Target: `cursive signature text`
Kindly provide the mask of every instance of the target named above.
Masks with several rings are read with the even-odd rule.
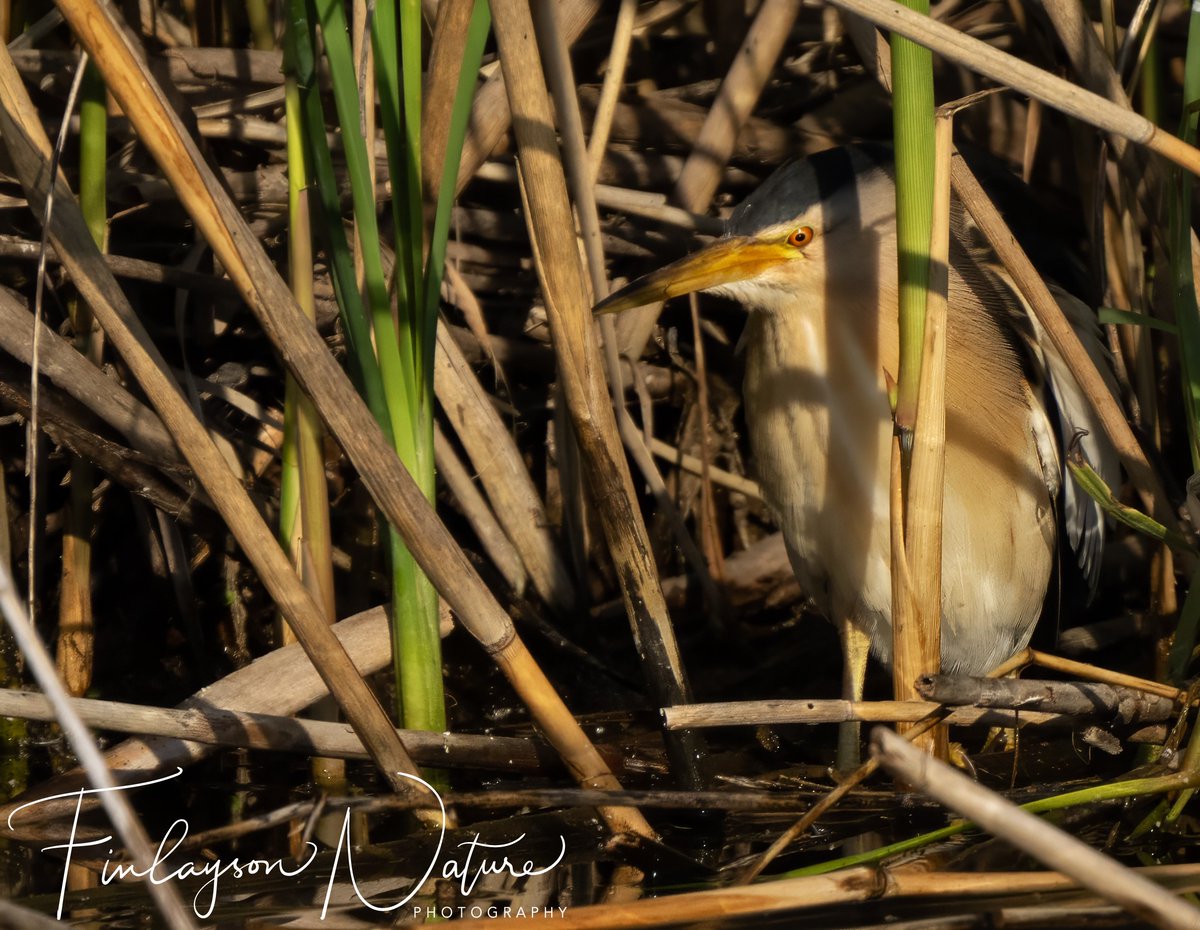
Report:
[[[442,814],[437,846],[423,874],[402,899],[386,905],[375,904],[362,893],[354,871],[350,808],[345,810],[322,905],[321,920],[326,916],[342,868],[359,903],[378,913],[394,912],[408,904],[435,873],[445,880],[455,880],[463,897],[470,894],[482,876],[503,874],[517,878],[545,874],[560,864],[566,853],[565,839],[560,835],[560,852],[554,861],[542,867],[517,855],[516,846],[525,838],[525,834],[505,843],[485,843],[478,834],[455,845],[458,855],[442,855],[446,836],[445,806],[437,790],[417,776],[401,773],[405,777],[420,784],[436,797]],[[283,859],[213,859],[197,862],[188,860],[179,865],[170,862],[188,838],[189,823],[178,817],[164,833],[149,862],[114,861],[105,857],[100,869],[100,882],[106,886],[115,880],[139,879],[157,884],[193,879],[204,879],[192,899],[193,912],[204,921],[215,911],[222,880],[274,875],[300,877],[316,861],[318,846],[307,842],[307,857],[286,866]],[[11,831],[13,818],[23,810],[63,799],[75,799],[76,807],[69,836],[65,842],[43,847],[44,852],[62,852],[65,860],[56,916],[62,918],[67,888],[67,873],[76,851],[106,847],[107,856],[114,856],[112,835],[84,840],[77,835],[85,797],[111,791],[128,791],[168,781],[182,774],[182,768],[173,773],[150,781],[107,788],[87,788],[30,801],[11,812],[7,822]],[[545,916],[553,916],[557,908],[544,908]]]

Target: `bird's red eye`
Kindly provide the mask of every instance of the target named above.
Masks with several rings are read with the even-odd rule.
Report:
[[[790,245],[794,247],[803,247],[809,244],[812,240],[814,236],[813,228],[807,226],[802,226],[790,233],[786,241]]]

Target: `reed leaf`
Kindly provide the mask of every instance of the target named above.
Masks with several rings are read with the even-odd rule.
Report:
[[[394,5],[383,3],[375,7],[372,30],[381,117],[393,181],[397,241],[395,270],[399,311],[394,317],[383,262],[371,164],[374,154],[358,132],[341,133],[361,251],[366,300],[364,307],[353,277],[353,260],[342,224],[331,154],[322,132],[309,132],[329,240],[335,291],[345,319],[362,319],[351,345],[360,370],[367,376],[377,373],[380,399],[368,400],[374,415],[387,423],[389,438],[428,500],[433,498],[432,389],[422,389],[432,370],[432,362],[421,359],[422,324],[414,309],[421,306],[416,285],[422,247],[419,162],[413,170],[407,122],[420,115],[420,17],[404,19],[405,29],[415,35],[415,90],[406,86],[403,103],[397,96],[398,81],[412,81],[411,68],[400,67]],[[403,725],[416,729],[443,729],[445,724],[437,594],[395,531],[388,531],[393,581],[393,651],[398,706]],[[330,69],[337,120],[342,127],[360,126],[359,91],[344,6],[336,0],[311,0],[309,10],[319,22]],[[314,93],[306,115],[313,126],[321,103]],[[413,227],[413,209],[395,204],[412,198],[415,184],[417,226]],[[400,177],[409,179],[405,186],[394,183]],[[374,338],[365,332],[368,317]]]
[[[379,365],[370,347],[372,342],[366,312],[357,288],[349,245],[341,219],[341,210],[331,150],[323,132],[308,133],[310,164],[313,184],[310,193],[315,194],[324,221],[317,226],[325,242],[335,296],[344,329],[354,375],[368,408],[390,442],[392,438],[391,420],[388,414]],[[308,126],[324,126],[325,122],[316,74],[315,42],[306,0],[289,0],[288,28],[286,32],[283,67],[286,75],[294,75],[303,107],[302,116]]]
[[[382,253],[366,141],[353,129],[340,135],[349,178],[352,202],[361,242],[367,304],[375,340],[376,353],[395,443],[403,461],[412,470],[412,431],[408,426],[416,420],[412,394],[404,389],[415,382],[411,364],[400,351],[382,264]],[[361,124],[354,64],[344,6],[337,0],[314,0],[331,74],[333,95],[338,122],[343,127],[357,127]],[[376,11],[376,18],[387,4],[381,4]]]

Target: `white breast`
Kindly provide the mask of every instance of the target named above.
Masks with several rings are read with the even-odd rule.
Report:
[[[897,372],[895,321],[880,320],[873,308],[845,306],[834,301],[824,316],[797,306],[787,312],[755,312],[747,325],[745,396],[748,426],[756,472],[783,531],[798,579],[829,619],[849,618],[870,635],[876,656],[887,662],[891,652],[891,604],[888,482],[892,428],[883,372]],[[943,664],[946,669],[982,674],[1026,644],[1040,612],[1051,573],[1055,521],[1035,450],[1029,397],[980,392],[981,371],[998,378],[995,359],[978,358],[978,321],[951,314],[947,339],[947,450],[943,556]]]

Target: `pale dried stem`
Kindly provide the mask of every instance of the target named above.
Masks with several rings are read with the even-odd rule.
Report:
[[[854,721],[881,723],[918,723],[940,708],[938,704],[921,700],[853,701],[838,699],[789,699],[698,704],[663,708],[667,728],[778,725],[823,725]],[[946,725],[965,726],[980,724],[991,726],[1020,726],[1044,724],[1058,718],[1056,714],[1037,712],[1016,714],[971,708],[958,708],[946,718]]]
[[[355,68],[355,77],[359,92],[359,132],[364,139],[370,140],[375,138],[375,87],[374,60],[368,21],[367,0],[352,0],[352,57]],[[361,294],[364,306],[370,306],[366,283],[360,223],[356,216],[353,223],[353,256],[356,286]],[[376,190],[377,162],[375,158],[367,158],[367,166],[371,191]]]
[[[801,836],[855,787],[875,772],[879,766],[878,760],[872,757],[819,801],[802,817],[779,837],[755,862],[738,876],[737,882],[744,884],[752,881],[793,842]],[[940,707],[931,712],[899,738],[910,741],[914,740],[940,725],[949,714],[949,709]],[[1024,650],[989,672],[988,677],[1001,677],[1031,661],[1031,650]],[[899,467],[898,456],[893,455],[894,481],[897,486]],[[895,485],[892,493],[899,493]]]
[[[1186,697],[1186,692],[1167,684],[1109,670],[1090,664],[1057,656],[1038,650],[1028,650],[1027,657],[1029,661],[1043,668],[1061,672],[1067,676],[1094,681],[1120,687],[1127,687],[1179,701]]]
[[[562,558],[539,492],[530,475],[514,438],[455,341],[444,326],[438,326],[435,351],[435,389],[438,401],[463,446],[486,493],[496,516],[519,556],[538,596],[555,611],[564,613],[575,607],[577,594],[569,572]]]
[[[477,91],[468,124],[468,133],[464,143],[456,186],[456,195],[460,193],[500,142],[512,124],[512,114],[505,85],[504,70],[497,70]],[[560,11],[563,35],[568,46],[575,42],[600,8],[601,0],[565,0]]]
[[[589,164],[573,70],[558,13],[558,0],[534,0],[530,5],[547,79],[554,101],[561,139],[566,180],[574,203],[593,299],[597,301],[608,295],[605,258],[593,184],[589,181]],[[615,385],[620,383],[618,370]]]
[[[621,0],[615,24],[607,68],[593,120],[591,136],[588,143],[589,174],[590,182],[595,184],[606,150],[618,99],[624,78],[638,5],[637,0]]]
[[[381,706],[354,669],[326,625],[322,609],[300,583],[288,559],[210,437],[167,372],[167,366],[102,259],[66,182],[55,178],[58,205],[48,231],[70,275],[115,346],[125,360],[234,535],[255,564],[264,584],[329,681],[330,688],[385,772],[412,771],[412,763],[390,727]],[[36,112],[6,51],[0,51],[0,118],[5,142],[31,205],[41,204],[48,187],[49,144],[42,130]],[[110,89],[129,79],[129,71],[119,76],[105,71]],[[287,305],[295,308],[293,297],[271,267]],[[409,783],[393,775],[396,790],[410,792]],[[123,34],[106,44],[111,45],[126,40]],[[298,307],[294,315],[303,322]]]
[[[685,453],[665,442],[656,438],[651,438],[649,448],[652,453],[670,462],[680,469],[701,476],[705,470],[704,464],[698,457]],[[707,469],[708,477],[713,483],[758,500],[762,500],[762,492],[758,483],[745,477],[714,466],[709,465]]]
[[[908,742],[885,728],[876,728],[872,735],[872,752],[895,777],[932,797],[995,836],[1000,837],[1062,875],[1154,925],[1171,930],[1197,930],[1200,926],[1200,910],[1180,899],[1137,872],[1126,867],[1037,816],[1023,810],[959,772],[915,750]]]
[[[64,339],[40,322],[43,331],[40,342],[39,368],[41,376],[61,388],[126,437],[133,446],[150,457],[158,465],[182,466],[183,462],[173,440],[155,413],[114,380],[84,358]],[[31,364],[35,318],[11,291],[0,289],[0,348],[25,365]]]
[[[561,930],[625,930],[630,927],[651,928],[714,921],[724,922],[767,918],[783,925],[798,910],[892,898],[930,897],[944,901],[974,902],[1004,900],[1022,904],[1034,897],[1047,902],[1066,895],[1079,902],[1079,884],[1059,872],[1003,872],[981,873],[925,871],[919,868],[882,870],[871,867],[854,867],[826,875],[783,879],[749,887],[696,891],[616,905],[600,905],[572,908],[554,923]],[[1200,888],[1200,867],[1190,864],[1129,870],[1135,877],[1163,884],[1179,894]],[[488,919],[460,921],[460,930],[492,930],[534,926],[526,919]]]
[[[640,216],[661,224],[712,236],[720,236],[724,231],[725,223],[720,218],[699,214],[666,204],[666,195],[597,183],[595,187],[595,197],[597,205],[633,216]],[[516,184],[516,168],[499,162],[489,162],[481,165],[476,174],[478,178],[501,183]],[[4,239],[0,238],[0,250]]]
[[[436,205],[441,184],[451,119],[474,0],[442,0],[438,5],[429,56],[422,106],[422,170],[423,194],[427,204]]]
[[[0,563],[0,613],[19,648],[29,669],[51,705],[56,719],[85,770],[91,786],[99,791],[99,801],[142,875],[150,875],[155,859],[149,837],[125,794],[118,790],[92,735],[75,712],[70,699],[56,674],[53,661],[17,597],[15,585],[7,564]],[[146,889],[169,926],[175,930],[186,930],[194,925],[174,887],[169,882],[147,881]],[[63,213],[69,205],[62,203]]]
[[[487,554],[516,596],[523,596],[528,577],[520,556],[450,443],[439,426],[435,424],[434,431],[435,460],[439,476],[445,481]]]
[[[370,759],[361,742],[345,724],[206,706],[164,708],[119,702],[74,698],[69,704],[85,724],[107,731],[198,742],[213,747],[239,747],[257,750],[360,760]],[[540,771],[542,767],[536,742],[526,738],[404,730],[400,737],[419,763],[444,767],[467,765],[514,771]],[[55,721],[57,709],[44,694],[0,688],[0,711],[4,716],[39,721]]]
[[[298,712],[328,694],[327,686],[299,643],[274,650],[201,690],[177,706],[176,710],[233,711],[286,716]],[[119,784],[135,783],[178,767],[187,767],[214,752],[214,747],[183,738],[142,735],[121,742],[104,753],[104,763]],[[376,607],[341,621],[329,628],[349,655],[358,676],[367,676],[390,664],[390,638],[386,608]],[[64,773],[38,787],[40,796],[67,794],[62,800],[48,801],[13,820],[12,828],[15,839],[37,839],[42,823],[73,815],[77,801],[70,793],[78,790],[83,778],[77,771]],[[17,806],[11,803],[0,808],[0,818],[7,818]],[[84,810],[91,809],[99,802],[93,797],[84,800]],[[60,825],[63,834],[70,829],[70,820]]]
[[[938,114],[935,126],[936,144],[933,210],[923,349],[911,461],[904,512],[904,549],[891,555],[907,559],[915,613],[911,627],[894,621],[893,632],[894,653],[893,682],[897,701],[916,698],[915,683],[921,676],[938,673],[941,668],[941,617],[942,521],[945,461],[945,388],[947,299],[949,283],[950,206],[950,169],[953,111]],[[948,734],[943,726],[913,744],[944,758],[948,750]]]
[[[1117,72],[1094,30],[1092,21],[1086,16],[1082,5],[1056,0],[1043,0],[1041,5],[1067,53],[1073,69],[1090,89],[1125,110],[1133,111]],[[1118,160],[1124,159],[1128,146],[1125,138],[1118,135],[1113,140],[1113,150]]]
[[[528,201],[527,220],[539,270],[566,403],[581,454],[585,477],[619,575],[630,621],[649,667],[663,671],[651,699],[660,704],[679,703],[674,697],[689,692],[649,542],[618,433],[592,323],[590,303],[573,231],[574,225],[547,92],[528,6],[520,0],[493,0],[494,29],[499,47]],[[685,784],[698,785],[697,758],[678,745],[671,754],[676,776]]]
[[[1051,107],[1099,128],[1145,146],[1194,173],[1200,173],[1200,151],[1159,128],[1143,117],[1063,79],[950,27],[887,0],[829,0],[833,5],[856,14],[928,48],[942,57],[1037,99]]]
[[[801,7],[799,0],[764,0],[724,80],[674,188],[674,200],[685,208],[698,212],[706,209],[718,187],[722,170],[732,154],[738,133],[757,103],[788,37]]]
[[[663,712],[668,729],[744,726],[804,725],[809,726],[841,724],[847,722],[890,723],[918,723],[939,709],[939,705],[929,701],[872,701],[858,702],[834,699],[751,701],[705,704],[665,708]],[[1065,714],[1053,709],[1035,710],[961,706],[950,710],[944,721],[946,726],[970,726],[1012,729],[1049,727],[1057,729],[1081,729],[1106,723],[1095,719],[1096,715]],[[1138,729],[1124,734],[1123,738],[1132,743],[1161,742],[1165,732],[1162,725],[1170,718],[1157,706],[1153,711],[1137,717]]]
[[[1096,717],[1102,720],[1123,723],[1161,722],[1175,716],[1180,704],[1173,699],[1137,689],[1093,682],[1049,681],[1032,678],[993,678],[965,675],[932,675],[918,682],[918,691],[925,700],[949,706],[1023,710]]]
[[[560,126],[566,175],[583,241],[593,301],[608,296],[609,288],[594,186],[591,179],[572,67],[557,14],[557,0],[535,0],[531,7],[539,37],[539,47],[545,57],[547,77],[553,94]],[[602,316],[599,321],[615,417],[622,440],[665,515],[682,553],[699,581],[707,604],[720,604],[720,598],[707,563],[689,532],[645,443],[645,439],[633,423],[624,407],[624,388],[615,323],[611,316]]]

